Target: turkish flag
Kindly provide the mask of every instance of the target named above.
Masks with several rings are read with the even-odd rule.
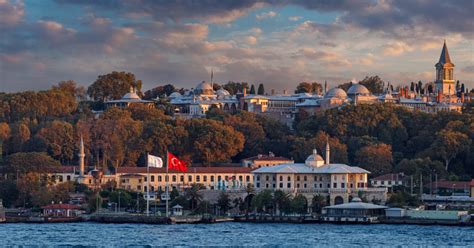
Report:
[[[177,170],[183,172],[187,172],[187,167],[185,162],[179,159],[174,155],[172,153],[168,152],[168,168],[170,169]]]

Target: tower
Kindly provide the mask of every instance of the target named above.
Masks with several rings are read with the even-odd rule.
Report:
[[[80,177],[84,177],[85,158],[84,145],[83,138],[81,134],[81,136],[80,147],[78,155],[79,159],[80,175]]]
[[[436,79],[435,83],[436,91],[441,91],[443,95],[448,95],[446,96],[454,95],[455,93],[454,69],[455,65],[451,61],[445,40],[441,53],[439,61],[435,66],[436,68]]]
[[[330,162],[330,148],[328,140],[327,141],[326,145],[325,158],[325,164],[329,164]]]

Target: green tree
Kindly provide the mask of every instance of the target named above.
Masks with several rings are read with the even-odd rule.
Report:
[[[321,214],[322,209],[327,205],[326,197],[323,196],[318,194],[319,195],[314,195],[311,202],[312,212],[314,213]]]
[[[369,171],[374,175],[380,175],[388,173],[392,170],[392,160],[393,162],[392,155],[391,146],[386,144],[379,144],[375,145],[370,145],[363,147],[356,152],[355,159],[357,165]]]
[[[195,209],[202,200],[202,196],[199,191],[199,189],[200,191],[202,186],[199,184],[192,184],[190,188],[186,191],[186,197],[188,200],[190,204],[191,210],[194,211]]]
[[[221,192],[217,201],[217,205],[223,213],[227,213],[227,212],[230,208],[230,204],[231,202],[229,196],[226,192]]]
[[[138,91],[138,94],[142,94],[140,92],[142,85],[141,80],[136,80],[135,75],[129,72],[122,72],[112,71],[114,72],[104,75],[100,75],[96,81],[88,88],[87,92],[90,97],[96,101],[100,101],[104,102],[107,100],[114,100],[119,99],[128,92],[129,92],[131,87],[136,87]]]
[[[284,209],[288,208],[288,205],[290,205],[290,198],[288,194],[281,190],[276,190],[273,195],[273,209],[274,209],[276,213],[277,210],[280,214],[281,215],[282,214]]]
[[[363,85],[373,94],[379,94],[383,93],[384,89],[383,88],[384,82],[380,77],[376,75],[377,76],[366,76],[362,81],[358,82]]]
[[[440,156],[445,162],[445,167],[446,171],[448,171],[450,163],[457,155],[463,152],[468,151],[472,141],[468,136],[460,132],[448,130],[443,130],[437,133],[437,137],[435,141],[431,147],[434,156]]]
[[[249,94],[255,95],[256,91],[255,92],[255,87],[252,83]]]
[[[291,204],[292,208],[295,213],[302,215],[307,213],[307,210],[308,206],[306,197],[303,196],[305,195],[299,194],[298,194],[292,199]]]
[[[257,92],[258,95],[264,95],[265,93],[264,85],[263,84],[259,84]]]

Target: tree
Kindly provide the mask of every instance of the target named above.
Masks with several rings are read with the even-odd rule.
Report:
[[[410,91],[413,92],[415,91],[415,83],[413,82],[411,82],[410,87]]]
[[[264,95],[265,94],[264,85],[263,84],[259,84],[257,94],[260,95]]]
[[[307,205],[307,200],[305,196],[301,194],[298,194],[292,199],[291,204],[292,208],[295,213],[302,215],[307,213],[308,203]]]
[[[108,74],[100,75],[96,81],[88,88],[87,92],[90,97],[96,101],[100,101],[104,102],[107,100],[114,100],[119,99],[128,92],[129,92],[131,87],[135,87],[138,91],[138,94],[142,94],[140,92],[142,85],[141,80],[136,80],[134,74],[129,72],[120,72],[114,71]]]
[[[376,75],[377,76],[366,76],[363,80],[358,83],[362,85],[363,85],[373,94],[382,94],[384,90],[384,82],[380,77]]]
[[[3,142],[9,138],[11,133],[10,127],[9,127],[8,123],[4,122],[1,122],[0,125],[0,163],[3,162]]]
[[[327,204],[326,197],[323,196],[318,194],[319,195],[314,195],[311,202],[312,212],[314,213],[321,214],[323,207],[325,207]]]
[[[144,93],[144,95],[143,99],[150,100],[150,99],[154,99],[158,97],[160,98],[168,96],[174,92],[178,91],[177,90],[174,85],[170,84],[168,84],[164,85],[158,86],[149,90]]]
[[[277,210],[280,214],[280,216],[283,212],[283,209],[286,209],[290,203],[290,198],[288,194],[281,190],[276,190],[273,195],[273,208],[276,213]]]
[[[133,200],[132,197],[127,191],[123,190],[118,190],[111,192],[108,198],[109,198],[109,202],[117,203],[117,209],[119,204],[121,209],[122,208],[127,208],[131,206]],[[119,200],[120,201],[120,205],[119,202]]]
[[[296,87],[295,93],[304,93],[321,94],[322,92],[322,85],[316,82],[311,83],[303,82]]]
[[[190,204],[191,210],[194,211],[195,209],[202,200],[202,195],[198,192],[200,191],[202,186],[199,184],[192,184],[190,188],[186,191],[186,197],[188,200]]]
[[[53,121],[48,123],[36,133],[36,137],[44,140],[47,147],[48,154],[54,158],[64,163],[68,163],[73,159],[74,153],[76,147],[76,143],[74,139],[74,132],[73,127],[70,123],[58,120]]]
[[[253,197],[251,205],[259,213],[263,213],[268,211],[272,206],[272,193],[270,190],[266,189],[258,193]]]
[[[223,213],[227,213],[230,207],[230,199],[228,194],[224,192],[221,192],[217,201],[217,205]]]
[[[248,91],[248,83],[244,82],[235,82],[229,81],[228,83],[222,86],[222,87],[230,93],[230,95],[234,95],[238,93],[239,92],[243,92],[243,90],[245,87]]]
[[[450,162],[459,154],[463,152],[468,151],[470,146],[472,142],[467,135],[460,132],[449,130],[442,130],[437,133],[437,137],[434,143],[432,144],[431,149],[435,157],[440,156],[445,162],[445,168],[448,172]]]
[[[256,93],[255,88],[255,87],[252,83],[250,90],[249,94],[255,95],[254,94]]]
[[[19,174],[38,173],[44,174],[50,172],[55,169],[61,166],[60,163],[44,153],[32,152],[28,153],[24,153],[20,152],[21,153],[15,153],[8,156],[6,160],[7,171],[11,173]]]
[[[189,134],[189,141],[192,146],[192,152],[194,160],[206,163],[230,160],[229,159],[234,156],[243,149],[244,137],[241,133],[228,126],[222,125],[222,123],[217,121],[204,119],[192,119],[186,122],[185,127]]]
[[[377,144],[375,145],[370,145],[363,147],[356,152],[355,156],[355,160],[357,165],[371,172],[375,176],[384,174],[389,173],[392,169],[392,155],[391,146],[386,144]]]

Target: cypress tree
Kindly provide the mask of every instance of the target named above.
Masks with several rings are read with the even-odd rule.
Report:
[[[255,86],[253,84],[251,85],[250,94],[255,94]]]
[[[265,93],[264,87],[263,84],[259,84],[257,92],[258,95],[264,95]]]

